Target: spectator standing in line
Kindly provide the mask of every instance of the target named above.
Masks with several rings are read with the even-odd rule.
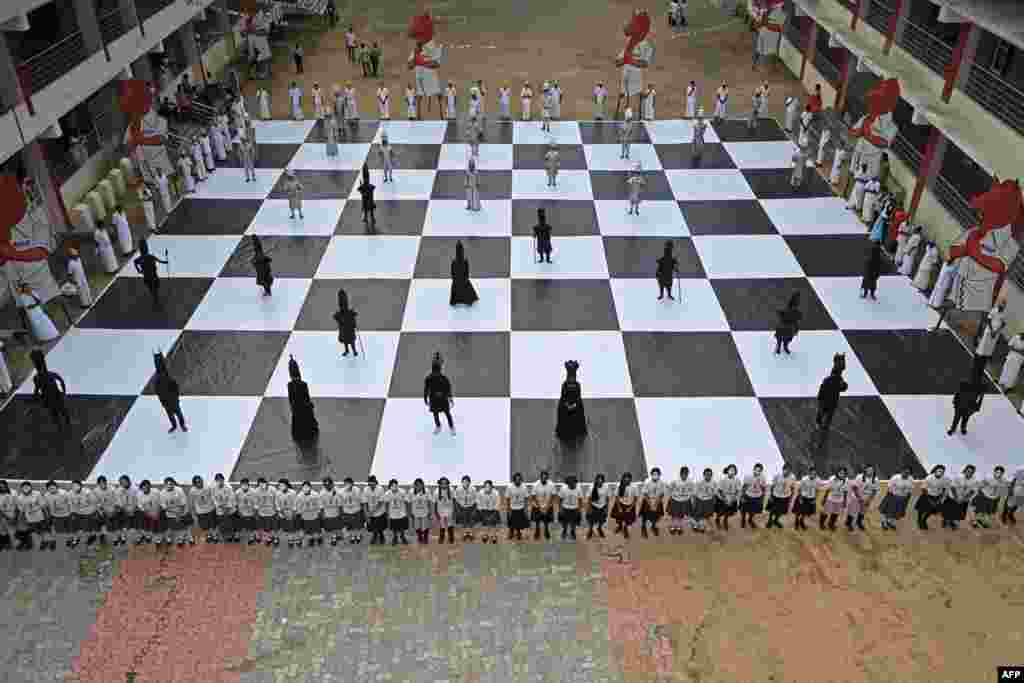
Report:
[[[297,45],[293,49],[292,55],[297,74],[301,74],[304,73],[303,63],[304,57],[304,51],[301,45]]]
[[[370,58],[371,72],[373,77],[379,77],[379,69],[382,52],[378,42],[374,42],[370,51]]]
[[[351,24],[345,33],[345,41],[348,58],[351,64],[355,62],[355,57],[356,39],[353,26]]]

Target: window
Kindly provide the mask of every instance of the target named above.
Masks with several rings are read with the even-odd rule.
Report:
[[[940,173],[965,199],[969,200],[976,195],[984,193],[991,189],[992,177],[951,141],[947,141],[947,145]]]
[[[894,114],[894,118],[899,128],[900,133],[913,147],[919,154],[923,155],[931,135],[931,125],[914,125],[912,121],[913,109],[902,97],[898,102]]]
[[[960,32],[960,23],[941,23],[937,21],[940,7],[929,0],[911,0],[910,10],[908,14],[908,20],[937,38],[942,42],[951,47],[955,46],[958,40]]]

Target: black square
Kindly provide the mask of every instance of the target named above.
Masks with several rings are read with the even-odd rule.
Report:
[[[803,278],[759,278],[755,279],[712,279],[712,285],[730,328],[735,331],[774,331],[778,323],[778,310],[785,308],[792,294],[798,291],[801,296],[800,309],[803,315],[800,325],[800,330],[836,330],[837,326],[807,279]]]
[[[499,199],[507,199],[511,198],[512,182],[512,171],[478,171],[479,183],[479,195],[482,200]],[[436,174],[433,189],[431,195],[431,199],[466,199],[466,172],[457,170],[439,170]]]
[[[611,291],[609,280],[538,280],[515,279],[511,281],[512,304],[512,331],[523,331],[620,330],[619,323]]]
[[[747,169],[742,172],[755,195],[759,199],[816,198],[833,196],[833,190],[826,180],[814,169],[805,169],[803,186],[794,189],[791,184],[792,169]]]
[[[416,236],[422,234],[428,206],[428,200],[375,200],[375,213],[376,223],[372,225],[363,221],[361,199],[346,201],[341,217],[335,230],[335,235],[385,235]]]
[[[294,329],[304,331],[337,331],[337,324],[333,317],[337,309],[337,296],[339,288],[344,289],[348,297],[350,307],[357,312],[357,326],[359,330],[397,331],[401,329],[410,283],[409,279],[313,279]]]
[[[760,403],[784,460],[799,475],[805,474],[810,466],[814,466],[819,476],[832,476],[841,465],[854,473],[868,465],[874,465],[880,478],[887,478],[909,466],[915,478],[923,478],[926,472],[881,398],[871,397],[841,397],[829,432],[823,436],[815,427],[817,401],[813,398],[759,398]]]
[[[547,222],[552,226],[553,236],[595,236],[600,234],[596,211],[592,200],[523,199],[512,199],[512,232],[514,236],[533,236],[533,228],[537,223],[537,209],[545,208]]]
[[[846,338],[881,395],[953,395],[958,390],[960,382],[969,377],[974,359],[948,329],[932,332],[921,330],[900,331],[844,331]],[[986,377],[985,384],[987,393],[998,393],[996,389]]]
[[[654,145],[663,169],[736,169],[735,163],[723,145],[719,143],[706,143],[699,158],[694,153],[694,146],[689,143],[665,144]]]
[[[360,120],[356,122],[350,120],[340,127],[339,144],[369,143],[374,141],[381,122]],[[307,143],[328,143],[325,124],[321,121],[312,128],[305,141]]]
[[[622,122],[606,121],[604,122],[582,122],[578,124],[581,140],[583,145],[602,144],[620,144],[620,133]],[[645,126],[640,122],[634,120],[631,143],[636,144],[650,144],[651,140]]]
[[[584,409],[587,417],[588,435],[576,448],[562,443],[554,434],[557,406],[557,400],[525,399],[512,399],[510,432],[511,458],[511,474],[520,472],[527,481],[536,479],[541,470],[548,470],[553,480],[562,481],[569,475],[575,475],[581,483],[592,482],[597,473],[603,473],[608,481],[617,481],[623,472],[630,471],[635,478],[642,478],[647,466],[634,401],[630,399],[587,399],[586,381],[583,379]]]
[[[853,235],[809,235],[807,236],[787,236],[785,240],[808,277],[859,277],[863,275],[866,261],[873,245],[865,236]],[[881,275],[893,275],[896,271],[890,259],[883,257],[881,261],[882,265]]]
[[[288,332],[216,331],[195,331],[187,330],[182,332],[167,356],[168,371],[178,381],[182,395],[213,396],[263,396],[289,337]],[[148,395],[154,394],[151,380],[142,393]]]
[[[754,396],[753,388],[731,334],[727,332],[624,332],[623,337],[635,397],[648,397]]]
[[[547,145],[515,145],[513,150],[514,156],[514,169],[521,170],[546,170],[545,155],[551,148]],[[571,144],[567,145],[558,145],[560,170],[584,170],[588,168],[583,146]]]
[[[271,260],[271,268],[275,277],[294,278],[313,278],[318,270],[321,260],[330,242],[330,238],[314,236],[259,236],[265,253]],[[220,273],[220,277],[255,277],[255,272],[251,262],[254,252],[251,239],[242,239]]]
[[[627,178],[633,173],[622,171],[590,171],[592,190],[594,200],[628,200]],[[640,192],[641,201],[650,200],[671,200],[675,198],[667,178],[663,171],[641,171],[647,183]]]
[[[358,481],[365,481],[369,475],[385,403],[383,399],[312,398],[320,430],[318,443],[310,448],[301,448],[291,440],[291,411],[287,398],[263,398],[230,478],[236,481],[244,477],[254,481],[261,476],[271,480],[287,478],[293,481],[317,481],[328,475],[338,483],[347,475]]]
[[[633,278],[654,279],[658,260],[663,254],[666,241],[670,241],[673,245],[675,257],[678,261],[679,276],[683,278],[706,278],[700,258],[690,238],[678,238],[670,240],[653,237],[604,237],[603,242],[610,278]]]
[[[240,235],[245,233],[257,214],[264,200],[256,199],[206,199],[184,198],[174,209],[160,228],[161,234],[170,235]]]
[[[66,407],[71,420],[70,428],[64,428],[52,419],[47,409],[30,396],[16,395],[4,409],[0,421],[0,443],[4,444],[0,461],[0,477],[19,480],[11,483],[12,491],[21,479],[40,480],[56,479],[61,480],[86,479],[100,459],[136,400],[137,396],[107,396],[69,395],[66,399]],[[107,477],[120,475],[116,472],[106,472]]]
[[[438,167],[441,145],[409,144],[391,144],[395,156],[394,169],[399,170],[433,170]],[[370,148],[366,161],[370,169],[383,169],[383,162],[380,151],[382,146],[374,143]]]
[[[483,134],[480,143],[485,144],[513,144],[514,129],[512,124],[492,120],[484,121],[481,129]],[[443,143],[450,144],[467,144],[468,124],[465,119],[449,120],[447,126]]]
[[[319,199],[347,199],[350,195],[358,177],[358,172],[354,171],[314,170],[297,170],[293,172],[303,187],[303,198],[308,200]],[[284,188],[287,176],[283,173],[269,196],[272,199],[287,199],[288,195]]]
[[[711,235],[778,235],[779,233],[760,202],[753,200],[727,200],[721,201],[699,200],[687,200],[678,202],[691,234],[696,236]]]
[[[723,142],[754,142],[785,141],[790,139],[780,125],[773,118],[758,118],[754,129],[749,128],[749,119],[745,116],[741,119],[734,119],[712,120],[712,125],[719,139]]]
[[[430,371],[429,362],[435,352],[440,352],[444,362],[444,371],[452,383],[453,394],[457,401],[459,397],[508,397],[510,392],[510,335],[506,332],[415,333],[403,332],[400,337],[394,370],[388,396],[394,398],[423,398],[424,378]]]
[[[257,144],[257,152],[254,167],[261,169],[283,169],[288,167],[301,146],[297,144]],[[238,155],[232,152],[228,154],[228,159],[224,161],[217,161],[218,167],[243,168],[243,165]]]
[[[155,307],[141,277],[122,277],[116,279],[76,326],[84,328],[125,329],[183,329],[205,296],[213,281],[209,278],[163,278],[160,282],[160,305]]]
[[[450,268],[455,252],[456,242],[462,241],[466,256],[471,266],[471,274],[473,278],[508,278],[510,274],[510,239],[505,237],[465,237],[459,238],[437,237],[423,237],[420,241],[418,256],[414,273],[414,278],[450,278],[451,274]]]

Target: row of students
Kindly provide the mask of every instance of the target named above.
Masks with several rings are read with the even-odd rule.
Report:
[[[717,481],[710,467],[703,470],[701,478],[691,479],[688,467],[682,467],[676,480],[664,483],[659,468],[653,468],[647,481],[635,483],[628,472],[615,485],[599,474],[585,492],[573,476],[557,487],[545,471],[529,486],[517,472],[502,496],[489,479],[478,490],[465,475],[457,487],[442,476],[433,492],[419,478],[405,491],[394,478],[383,488],[372,475],[365,487],[356,487],[351,477],[338,486],[328,477],[317,492],[308,481],[295,488],[284,478],[272,486],[266,479],[242,480],[236,489],[218,473],[211,488],[196,475],[188,492],[168,476],[159,490],[144,479],[136,490],[126,475],[113,488],[101,475],[93,489],[76,480],[66,492],[51,480],[40,494],[26,481],[16,495],[0,480],[0,548],[11,547],[10,531],[16,531],[20,550],[31,547],[33,534],[40,536],[41,547],[55,550],[59,536],[69,548],[112,540],[115,545],[127,544],[130,532],[138,543],[194,544],[193,525],[206,532],[206,542],[241,542],[279,545],[283,536],[290,547],[346,541],[358,545],[368,531],[371,544],[386,543],[385,533],[390,532],[392,544],[408,543],[407,531],[415,530],[418,543],[429,543],[429,532],[437,523],[440,543],[455,543],[455,527],[461,528],[463,541],[475,541],[475,527],[481,526],[483,543],[497,543],[503,511],[509,540],[521,540],[532,523],[534,539],[550,539],[550,526],[557,518],[563,539],[576,537],[577,529],[586,521],[588,538],[602,537],[609,516],[624,538],[639,516],[641,536],[659,535],[658,521],[667,514],[670,535],[682,534],[686,527],[703,534],[712,518],[716,529],[728,530],[730,518],[739,512],[741,528],[758,528],[757,517],[767,511],[767,528],[783,528],[781,518],[794,513],[794,529],[807,530],[806,519],[818,516],[819,529],[835,530],[839,517],[844,516],[847,530],[864,529],[864,517],[881,490],[874,466],[851,478],[844,466],[831,478],[820,478],[813,467],[801,478],[796,478],[788,464],[769,481],[759,463],[741,480],[735,465],[729,465]],[[925,479],[915,507],[919,527],[926,530],[932,514],[941,514],[944,528],[956,529],[973,508],[973,526],[988,529],[1003,497],[1002,523],[1015,524],[1015,511],[1024,501],[1024,469],[1008,481],[1003,467],[997,465],[989,478],[975,479],[976,468],[969,464],[957,478],[948,478],[940,464]],[[909,468],[892,478],[879,507],[883,529],[893,530],[908,510],[914,484]]]

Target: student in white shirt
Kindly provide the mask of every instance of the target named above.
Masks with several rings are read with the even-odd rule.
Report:
[[[133,531],[137,532],[141,530],[137,492],[132,487],[131,479],[126,475],[120,475],[118,482],[118,488],[115,492],[115,498],[118,509],[118,521],[116,525],[118,530],[114,545],[124,545],[128,543],[128,533]],[[138,536],[135,543],[138,544]]]
[[[769,494],[768,510],[769,514],[768,528],[782,529],[783,527],[779,520],[789,513],[796,482],[789,464],[783,464],[782,472],[773,477]]]
[[[764,511],[764,498],[767,487],[767,483],[763,473],[764,469],[762,463],[755,463],[751,475],[744,478],[741,489],[742,494],[741,515],[741,527],[754,529],[758,528],[755,517]]]
[[[660,535],[656,524],[664,513],[664,496],[667,488],[661,480],[661,468],[655,467],[650,470],[650,478],[642,484],[640,493],[641,499],[640,509],[641,527],[641,536],[645,538],[648,536],[646,524],[650,523],[651,531],[655,536]]]
[[[155,540],[158,546],[163,544],[164,523],[161,508],[160,493],[153,490],[149,480],[142,480],[139,485],[138,503],[141,520],[140,527],[142,532],[136,544],[151,543]]]
[[[205,488],[202,478],[197,475],[192,478],[192,486],[188,492],[190,508],[195,517],[196,523],[207,534],[206,539],[207,543],[211,543],[211,537],[215,532],[216,521],[214,511],[215,506],[211,489]]]
[[[850,487],[847,477],[847,469],[843,466],[839,466],[835,476],[824,485],[826,490],[821,513],[819,517],[819,529],[824,530],[828,526],[829,530],[835,531],[838,517],[845,510],[848,500]]]
[[[93,545],[98,537],[99,523],[98,510],[94,493],[84,488],[82,481],[73,480],[69,494],[72,511],[73,540],[72,548],[80,544],[83,535],[87,535],[86,542],[87,547]]]
[[[251,486],[248,478],[243,477],[240,481],[240,485],[236,495],[238,529],[247,533],[247,545],[252,545],[259,542],[258,534],[260,522],[257,515],[256,492]]]
[[[951,482],[948,491],[948,496],[942,506],[943,527],[953,530],[958,529],[959,523],[965,520],[967,515],[969,504],[978,491],[978,482],[975,478],[976,467],[968,464],[962,471],[962,475]]]
[[[159,493],[162,511],[166,519],[166,528],[168,533],[167,544],[177,541],[177,546],[182,547],[187,544],[194,545],[194,539],[190,531],[188,497],[184,490],[178,486],[173,477],[165,477],[164,482],[164,489]]]
[[[588,540],[593,538],[595,528],[601,539],[605,537],[603,526],[607,519],[609,492],[604,475],[600,473],[596,475],[587,498],[587,520],[589,528],[587,535]]]
[[[302,532],[307,541],[307,546],[322,545],[323,541],[323,529],[321,521],[321,515],[323,508],[323,499],[321,495],[313,492],[311,482],[304,481],[295,499],[296,510],[302,527]]]
[[[1024,502],[1024,469],[1018,469],[1015,473],[1012,480],[1007,484],[1007,495],[1004,505],[1001,520],[1004,525],[1014,526],[1016,523],[1015,512]]]
[[[493,480],[484,480],[484,488],[477,493],[477,505],[480,522],[486,531],[482,537],[483,542],[497,544],[498,538],[495,532],[500,523],[500,513],[501,497],[493,485]]]
[[[888,530],[896,530],[896,521],[901,519],[905,516],[909,501],[913,492],[914,482],[911,469],[906,466],[901,473],[892,477],[889,481],[886,494],[883,498],[879,508],[882,528]]]
[[[350,544],[357,544],[361,543],[366,522],[364,507],[364,492],[355,487],[352,477],[346,477],[343,481],[343,486],[340,493],[341,501],[341,510],[340,521]],[[377,480],[371,477],[375,483]]]
[[[636,520],[636,498],[637,492],[632,483],[632,476],[630,472],[625,472],[621,477],[617,488],[614,493],[614,502],[612,506],[611,517],[616,520],[616,526],[615,533],[622,533],[625,538],[629,539],[629,528]]]
[[[14,494],[10,490],[8,482],[4,480],[0,480],[0,551],[13,548],[11,533],[13,531],[17,533],[17,521],[18,515],[17,500]]]
[[[692,524],[693,514],[693,497],[696,483],[689,479],[689,467],[683,466],[680,470],[678,479],[669,484],[668,495],[668,510],[671,520],[669,533],[673,535],[681,535],[686,524]]]
[[[945,466],[937,465],[932,468],[931,472],[924,480],[922,490],[915,505],[915,509],[918,514],[918,525],[921,530],[928,530],[928,520],[931,515],[939,512],[948,492],[950,482],[945,476]]]
[[[743,483],[737,477],[737,467],[731,463],[723,471],[723,478],[716,483],[715,526],[728,532],[729,528],[728,522],[730,517],[739,510],[739,499]]]
[[[694,487],[693,509],[694,531],[705,534],[706,528],[706,521],[714,514],[716,502],[716,494],[717,488],[713,480],[713,469],[705,468],[702,473],[702,478]]]
[[[301,525],[297,514],[296,503],[296,492],[287,478],[281,478],[277,486],[277,507],[281,532],[285,535],[289,548],[301,547],[302,542]]]
[[[439,543],[445,543],[445,534],[447,530],[449,542],[454,544],[454,521],[453,517],[454,509],[454,502],[450,482],[446,477],[442,477],[437,481],[438,487],[435,502],[436,514],[440,528],[440,534]]]
[[[527,487],[523,485],[521,473],[513,473],[512,484],[506,491],[508,536],[509,540],[515,539],[522,540],[522,530],[530,528],[526,510],[530,495]]]
[[[995,466],[992,475],[982,480],[977,494],[974,499],[973,504],[975,512],[974,528],[989,528],[991,521],[991,516],[995,514],[1002,492],[1006,489],[1005,470],[1004,466]]]
[[[471,486],[471,478],[465,474],[461,479],[461,485],[454,490],[454,505],[455,526],[462,528],[462,541],[474,541],[474,529],[476,523],[477,515],[477,490]]]
[[[384,533],[388,525],[387,509],[384,503],[383,497],[385,492],[378,484],[377,478],[371,474],[367,481],[367,487],[362,491],[367,523],[367,527],[371,534],[371,544],[385,543]]]
[[[322,517],[321,525],[322,531],[329,535],[331,545],[336,546],[340,539],[344,528],[342,520],[343,506],[342,491],[335,487],[332,477],[325,477],[322,481],[322,489],[320,493]],[[361,510],[358,495],[354,492],[350,497],[350,508],[357,511]]]
[[[51,480],[45,484],[45,491],[42,496],[50,522],[50,540],[44,537],[41,542],[40,549],[45,550],[49,545],[54,551],[56,547],[56,537],[66,537],[65,545],[69,548],[74,545],[70,536],[72,532],[71,515],[71,501],[67,493],[60,489],[55,481]]]
[[[208,538],[212,543],[229,542],[238,542],[236,510],[237,512],[237,499],[234,491],[231,486],[227,484],[223,473],[216,473],[214,477],[214,485],[211,491],[214,506],[215,528]]]
[[[870,509],[874,499],[880,491],[880,485],[875,466],[867,465],[860,476],[851,481],[851,494],[847,509],[847,526],[851,531],[855,522],[857,529],[865,531],[864,516]]]
[[[258,520],[259,539],[268,546],[279,544],[278,530],[279,522],[277,511],[277,496],[275,491],[269,486],[269,482],[263,477],[258,477],[257,482],[257,487],[254,495]]]
[[[97,478],[97,484],[94,491],[99,517],[100,545],[108,544],[107,534],[116,535],[117,529],[117,508],[115,491],[109,487],[108,481],[105,476],[101,475]],[[115,546],[118,544],[115,536]]]
[[[429,531],[431,527],[431,516],[433,509],[433,500],[431,494],[426,490],[423,478],[416,478],[413,483],[413,488],[410,497],[410,503],[413,525],[417,535],[418,543],[429,544]]]
[[[566,540],[567,534],[572,540],[576,540],[576,530],[581,521],[581,514],[579,508],[582,495],[578,487],[578,480],[573,474],[566,477],[565,485],[557,493],[559,500],[559,522],[562,527],[561,539]]]
[[[549,472],[541,471],[539,480],[532,486],[531,505],[532,512],[531,517],[535,526],[534,533],[534,540],[539,540],[541,523],[544,527],[544,539],[550,539],[549,525],[553,522],[553,499],[555,491],[554,483],[549,480]]]
[[[818,476],[815,468],[811,466],[805,476],[800,479],[797,489],[797,498],[794,504],[795,528],[799,530],[807,530],[806,517],[813,517],[816,513],[818,491],[822,481]]]
[[[392,536],[392,545],[398,545],[399,541],[403,544],[408,544],[405,534],[409,525],[406,494],[399,488],[397,479],[391,479],[388,484],[388,489],[384,495],[383,501],[387,509],[388,521],[388,526]]]
[[[20,493],[16,498],[16,505],[19,516],[26,527],[15,534],[19,537],[18,550],[31,550],[33,546],[32,539],[32,533],[39,535],[41,544],[56,544],[50,537],[50,524],[45,501],[42,495],[34,490],[30,482],[26,481],[20,485]]]

